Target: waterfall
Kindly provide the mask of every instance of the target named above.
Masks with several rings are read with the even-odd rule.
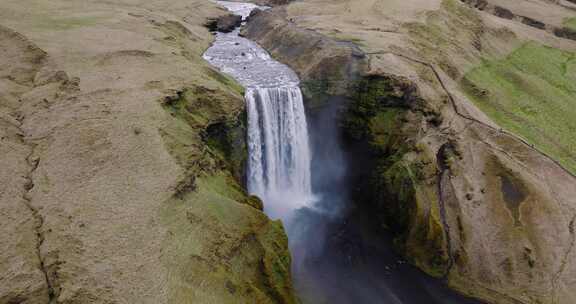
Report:
[[[302,95],[298,86],[283,86],[271,88],[263,87],[248,88],[245,95],[248,114],[248,191],[262,198],[265,203],[265,212],[274,218],[285,218],[290,215],[292,211],[310,204],[312,197],[310,171],[310,151],[307,127]]]
[[[265,212],[272,218],[289,219],[295,210],[302,207],[311,207],[313,200],[311,188],[311,156],[305,112],[298,77],[288,66],[276,61],[263,49],[255,43],[239,35],[239,28],[229,33],[218,33],[215,42],[204,54],[205,59],[223,72],[231,76],[246,88],[245,99],[247,104],[248,120],[248,165],[247,180],[248,192],[258,196],[263,200]],[[253,8],[257,8],[255,4],[217,1],[222,5],[245,19]]]

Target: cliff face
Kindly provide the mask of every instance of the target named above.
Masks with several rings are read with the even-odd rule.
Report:
[[[212,69],[200,56],[212,39],[203,23],[226,12],[209,2],[199,1],[84,1],[80,3],[65,1],[3,1],[0,5],[0,225],[0,303],[255,303],[293,303],[287,242],[281,223],[270,221],[261,211],[261,203],[247,195],[239,185],[244,157],[243,102],[241,89],[231,80]]]
[[[356,202],[364,208],[370,208],[396,236],[397,247],[416,265],[431,275],[445,278],[450,286],[463,293],[494,303],[573,303],[576,299],[573,279],[575,272],[574,231],[576,183],[573,167],[575,158],[574,139],[570,132],[575,97],[573,85],[576,43],[555,31],[575,7],[569,2],[533,1],[492,1],[489,7],[507,7],[513,16],[505,18],[469,1],[314,1],[298,2],[253,16],[244,34],[258,42],[299,73],[305,84],[319,84],[320,91],[307,91],[310,99],[329,100],[322,95],[344,95],[349,101],[341,120],[342,129],[351,145],[367,145],[366,155],[359,156],[370,161],[371,168],[358,188]],[[551,25],[542,28],[534,25],[543,16],[548,16],[540,22]]]

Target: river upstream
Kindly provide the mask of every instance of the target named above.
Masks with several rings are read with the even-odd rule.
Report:
[[[293,275],[298,295],[304,303],[379,303],[402,304],[458,304],[479,303],[462,297],[447,289],[440,281],[430,278],[406,263],[392,251],[390,237],[370,233],[378,223],[372,223],[370,216],[347,208],[347,179],[350,175],[346,163],[346,158],[336,131],[335,110],[329,108],[319,113],[307,117],[297,75],[287,66],[274,60],[267,52],[252,41],[239,36],[239,28],[230,33],[218,33],[214,44],[204,53],[204,58],[221,71],[229,75],[246,88],[245,98],[248,116],[248,144],[247,187],[249,192],[263,199],[266,214],[272,218],[283,220],[288,234],[293,260]],[[235,14],[246,17],[257,5],[222,1],[218,3]]]

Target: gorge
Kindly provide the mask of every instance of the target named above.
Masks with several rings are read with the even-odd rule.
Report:
[[[404,303],[576,304],[576,3],[572,0],[254,0],[250,3],[201,0],[4,0],[0,2],[0,304],[85,304],[136,303],[149,304]]]
[[[249,193],[262,199],[265,211],[271,218],[282,219],[287,230],[293,264],[292,268],[297,292],[303,303],[404,303],[408,304],[427,303],[478,303],[448,290],[440,281],[427,276],[408,264],[392,248],[392,238],[371,219],[370,210],[353,205],[350,187],[356,182],[352,176],[364,174],[353,171],[365,168],[347,168],[358,158],[370,158],[365,152],[351,151],[343,146],[341,125],[346,106],[343,100],[329,100],[326,106],[314,110],[307,122],[299,79],[289,67],[273,60],[266,51],[253,42],[239,35],[240,28],[228,33],[216,33],[215,43],[204,53],[204,58],[244,86],[247,115],[247,132],[248,158],[246,166],[246,183]],[[257,6],[247,3],[217,1],[222,5],[245,20]]]

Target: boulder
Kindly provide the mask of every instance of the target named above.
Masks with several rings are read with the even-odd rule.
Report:
[[[228,14],[217,19],[216,23],[216,27],[215,29],[216,31],[226,33],[231,32],[242,24],[242,16],[232,14]]]

